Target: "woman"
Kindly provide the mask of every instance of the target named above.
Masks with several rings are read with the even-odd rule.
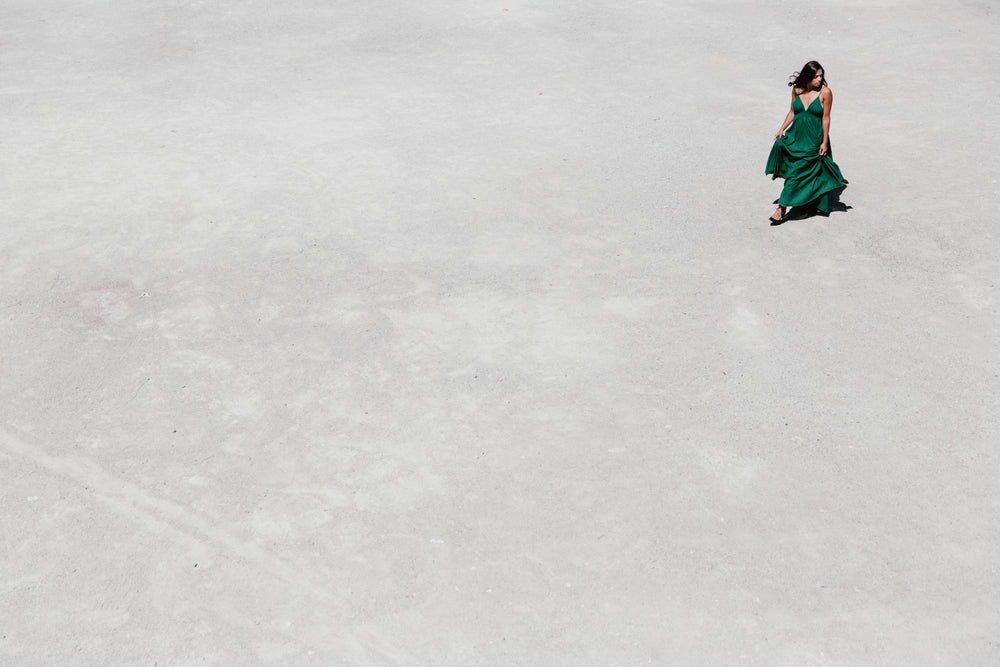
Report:
[[[765,173],[785,180],[785,185],[777,201],[778,207],[769,219],[774,225],[784,221],[789,207],[808,206],[823,215],[829,214],[829,194],[844,187],[847,183],[833,159],[829,133],[833,95],[826,83],[822,66],[817,61],[810,61],[794,75],[788,85],[793,88],[791,106],[775,138],[767,163]]]

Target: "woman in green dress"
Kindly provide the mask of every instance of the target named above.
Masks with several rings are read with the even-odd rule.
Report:
[[[826,84],[823,67],[817,61],[810,61],[797,73],[793,75],[788,85],[793,88],[790,108],[775,138],[767,163],[765,173],[786,180],[777,202],[778,208],[768,220],[776,224],[784,220],[790,207],[808,207],[823,215],[829,215],[829,194],[839,190],[847,184],[833,158],[829,135],[833,93]]]

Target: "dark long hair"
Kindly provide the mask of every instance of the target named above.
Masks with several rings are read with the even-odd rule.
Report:
[[[821,86],[827,86],[827,82],[825,78],[825,70],[819,62],[815,61],[809,61],[803,66],[802,70],[793,74],[790,78],[788,86],[804,90],[816,75],[817,71],[823,70],[823,78],[821,82]]]

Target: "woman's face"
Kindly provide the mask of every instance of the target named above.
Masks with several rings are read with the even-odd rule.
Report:
[[[822,69],[816,71],[816,73],[811,82],[811,88],[816,89],[821,88],[824,74]]]

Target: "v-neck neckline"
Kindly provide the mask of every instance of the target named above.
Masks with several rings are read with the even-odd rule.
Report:
[[[804,111],[811,107],[814,102],[820,97],[820,93],[816,93],[818,94],[811,100],[809,105],[805,105],[802,99],[801,93],[797,98],[802,106]]]

